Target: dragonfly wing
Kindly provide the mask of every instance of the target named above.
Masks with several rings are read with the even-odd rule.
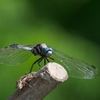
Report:
[[[10,44],[10,46],[0,49],[0,62],[1,64],[5,64],[10,66],[17,65],[23,62],[29,58],[32,54],[31,52],[22,48],[20,48],[12,47]]]
[[[97,68],[89,64],[79,60],[75,58],[71,57],[70,56],[63,53],[55,49],[53,49],[54,51],[53,50],[53,55],[55,58],[56,59],[59,61],[60,61],[61,64],[67,69],[69,76],[77,78],[90,79],[97,75],[98,75],[98,71]]]

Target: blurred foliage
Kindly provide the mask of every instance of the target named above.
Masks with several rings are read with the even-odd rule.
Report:
[[[100,65],[99,61],[100,57],[100,24],[100,1],[96,0],[61,0],[63,1],[57,0],[48,0],[50,1],[44,0],[40,1],[36,0],[8,0],[10,1],[5,0],[1,0],[0,3],[0,48],[1,48],[13,43],[24,44],[46,43],[47,44],[52,46],[66,53],[84,61],[94,65],[100,70]],[[54,99],[61,100],[67,100],[65,99],[74,100],[86,100],[84,99],[93,100],[98,100],[100,99],[99,88],[100,76],[97,77],[91,80],[83,80],[79,79],[71,78],[57,87],[54,91],[49,94],[44,100],[56,100]],[[0,100],[6,100],[15,90],[15,84],[17,79],[28,71],[32,63],[37,57],[32,56],[30,59],[23,63],[17,66],[9,67],[5,65],[0,65]],[[34,66],[34,71],[38,69],[38,65]]]

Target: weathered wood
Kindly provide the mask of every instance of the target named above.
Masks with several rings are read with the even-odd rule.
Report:
[[[65,69],[60,65],[56,63],[52,62],[49,63],[42,68],[41,70],[36,73],[31,73],[24,76],[19,79],[17,83],[17,88],[18,88],[15,92],[8,100],[43,100],[44,97],[56,87],[61,83],[68,79],[68,75]]]

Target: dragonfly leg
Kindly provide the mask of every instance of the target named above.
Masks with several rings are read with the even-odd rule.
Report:
[[[48,58],[44,58],[44,66],[46,63],[46,59]]]
[[[46,58],[47,62],[51,62],[47,59]]]
[[[55,61],[55,59],[51,57],[48,57],[52,60]]]
[[[43,58],[42,56],[38,62],[39,67],[41,67],[40,63],[43,59]]]
[[[30,72],[28,73],[31,73],[33,68],[34,64],[36,64],[36,63],[41,61],[42,57],[40,58],[33,63],[30,69]]]

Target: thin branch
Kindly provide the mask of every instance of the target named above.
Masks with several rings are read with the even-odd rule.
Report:
[[[11,97],[7,100],[43,100],[43,98],[47,95],[56,87],[61,83],[68,79],[68,75],[65,69],[60,65],[56,63],[52,62],[49,63],[42,68],[41,70],[36,73],[33,73],[33,72],[26,75],[20,78],[17,83],[17,88],[18,88],[12,96],[9,96]]]

